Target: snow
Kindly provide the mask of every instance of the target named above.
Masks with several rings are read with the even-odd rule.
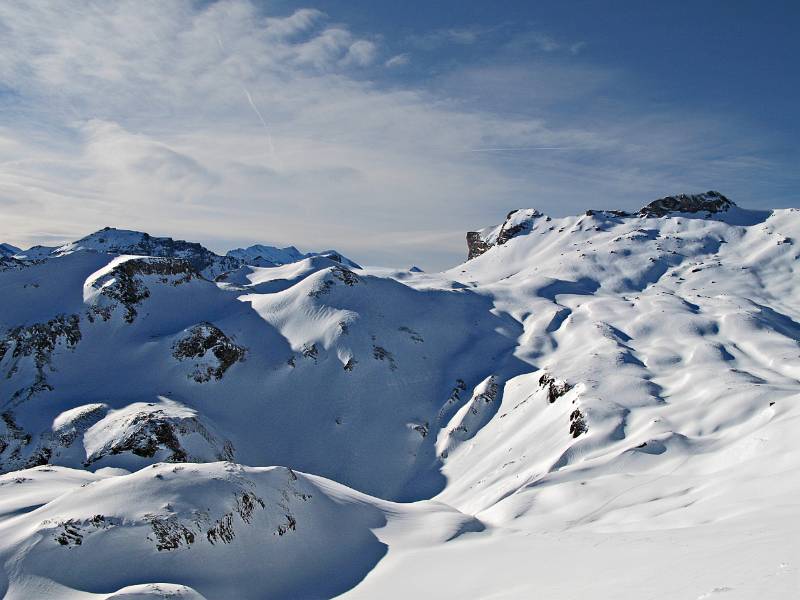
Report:
[[[249,265],[265,267],[281,265],[298,261],[307,257],[293,246],[282,248],[257,244],[244,248],[238,248],[227,252],[227,255],[241,260]]]
[[[7,243],[0,243],[0,257],[4,256],[8,257],[13,256],[21,252],[21,249],[17,247]]]
[[[139,253],[101,252],[86,240],[63,247],[42,261],[0,271],[0,398],[28,398],[2,406],[0,502],[0,594],[8,598],[201,598],[327,597],[558,598],[791,598],[798,593],[800,450],[794,442],[800,414],[800,210],[754,211],[730,205],[719,211],[626,214],[600,211],[554,219],[531,209],[513,211],[503,224],[477,231],[485,247],[480,255],[444,273],[356,267],[338,257],[305,255],[279,266],[237,265],[217,282],[182,271],[177,254],[160,258],[162,270],[142,267]],[[220,378],[195,378],[197,365],[176,355],[176,348],[198,325],[227,339],[196,360],[227,361]],[[80,340],[72,340],[49,322],[61,315],[79,315]],[[179,533],[177,547],[157,548],[165,532]]]
[[[239,248],[228,251],[226,255],[237,259],[248,265],[258,267],[272,267],[285,265],[313,257],[334,257],[335,261],[351,268],[361,268],[358,264],[344,257],[334,250],[318,252],[303,253],[293,246],[282,248],[260,244],[256,244],[245,248]]]

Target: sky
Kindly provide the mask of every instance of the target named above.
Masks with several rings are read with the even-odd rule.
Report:
[[[270,0],[67,2],[0,2],[0,240],[22,247],[57,244],[109,226],[198,241],[219,252],[254,243],[295,246],[306,251],[335,248],[362,264],[443,269],[465,260],[465,231],[499,223],[511,208],[533,207],[553,216],[575,215],[589,208],[634,209],[664,195],[719,190],[740,205],[755,208],[800,207],[800,35],[800,3],[795,1],[695,0],[689,3],[642,0],[454,0],[389,2],[382,0]]]

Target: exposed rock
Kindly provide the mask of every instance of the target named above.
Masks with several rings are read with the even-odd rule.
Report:
[[[149,257],[127,260],[117,265],[109,272],[92,283],[93,288],[100,290],[99,294],[113,301],[112,308],[116,305],[121,305],[125,307],[124,320],[131,324],[137,315],[136,307],[151,294],[143,278],[154,275],[158,283],[177,286],[201,277],[200,273],[185,259]],[[93,313],[102,315],[108,307],[93,307]]]
[[[584,212],[586,216],[597,216],[595,215],[610,217],[621,218],[633,216],[633,214],[626,211],[620,210],[596,210],[590,209]]]
[[[150,257],[160,257],[184,260],[198,273],[202,273],[210,279],[241,266],[243,262],[232,256],[219,256],[198,243],[172,239],[167,237],[155,237],[143,232],[123,230],[107,227],[79,240],[53,250],[53,255],[59,255],[80,250],[87,250],[119,255],[140,255]]]
[[[282,536],[291,531],[296,531],[296,521],[294,517],[290,514],[286,514],[286,523],[280,525],[275,532],[277,535]]]
[[[570,415],[570,421],[571,423],[569,431],[573,438],[575,438],[588,431],[588,427],[586,423],[584,415],[579,409],[575,409]]]
[[[437,418],[438,423],[442,423],[457,405],[461,399],[461,394],[466,391],[467,387],[463,379],[457,379],[455,384],[447,400],[439,411]]]
[[[350,270],[344,267],[334,267],[330,272],[331,275],[342,282],[348,286],[353,286],[357,284],[361,281],[357,275]]]
[[[195,539],[195,533],[175,516],[171,515],[165,517],[154,515],[146,515],[145,518],[150,525],[156,540],[156,547],[158,551],[168,551],[177,549],[182,545],[188,546],[194,543]]]
[[[188,360],[195,359],[199,361],[195,365],[194,372],[188,376],[199,383],[204,383],[214,379],[219,380],[230,367],[237,362],[243,361],[247,349],[237,345],[217,327],[210,323],[205,322],[188,329],[188,335],[174,344],[173,349],[173,356],[179,360]]]
[[[470,412],[476,415],[480,412],[481,404],[488,404],[495,401],[498,395],[499,388],[496,376],[490,376],[482,385],[478,387],[470,405]]]
[[[437,450],[440,456],[451,451],[455,446],[473,437],[484,426],[488,423],[499,407],[502,388],[498,376],[494,375],[489,375],[474,388],[469,403],[456,413],[447,426],[448,435],[443,444],[440,444]]]
[[[638,215],[645,217],[661,217],[673,212],[688,213],[706,212],[710,214],[726,211],[736,205],[720,193],[712,190],[701,194],[682,194],[675,196],[670,196],[655,200],[639,210]]]
[[[308,292],[308,297],[319,298],[329,293],[331,289],[335,284],[331,279],[325,279],[317,286],[313,289]]]
[[[319,298],[328,294],[336,284],[335,279],[350,287],[354,286],[359,283],[361,283],[361,279],[354,273],[348,269],[342,266],[337,266],[330,269],[326,274],[324,279],[316,285],[313,289],[308,292],[308,297]]]
[[[417,332],[410,328],[405,326],[402,326],[397,329],[400,331],[408,334],[411,340],[417,343],[421,343],[425,341],[424,340],[421,335]]]
[[[17,424],[12,412],[7,411],[0,414],[0,458],[2,458],[0,465],[0,472],[8,472],[31,466],[26,464],[26,459],[23,454],[31,443],[33,437]]]
[[[68,447],[92,426],[104,418],[109,409],[108,405],[101,403],[94,403],[75,408],[64,412],[54,420],[52,432],[52,438],[59,446]]]
[[[88,430],[84,436],[84,443],[87,453],[86,466],[104,458],[125,453],[145,458],[153,458],[166,462],[202,462],[233,459],[233,448],[230,442],[220,440],[200,419],[194,411],[177,403],[162,398],[162,403],[135,403],[123,409],[111,412]]]
[[[246,491],[235,495],[235,504],[234,508],[231,512],[224,514],[221,518],[217,519],[213,526],[206,531],[206,538],[213,545],[218,541],[224,543],[231,543],[235,536],[233,524],[233,515],[237,513],[245,524],[251,524],[253,519],[253,514],[257,508],[263,509],[266,506],[264,500],[252,493]]]
[[[301,353],[304,358],[308,358],[313,359],[315,362],[319,355],[319,351],[315,343],[310,344],[306,344],[302,347]]]
[[[391,370],[396,370],[397,366],[393,354],[381,346],[373,345],[373,357],[377,360],[388,361],[390,366]]]
[[[420,434],[423,439],[426,438],[429,433],[429,425],[428,421],[423,423],[418,423],[414,424],[414,423],[410,424],[410,428]]]
[[[481,237],[481,233],[476,231],[471,231],[466,233],[466,238],[468,249],[468,261],[483,254],[490,249],[494,245],[487,242]]]
[[[12,328],[0,341],[0,364],[9,356],[5,369],[6,378],[10,378],[19,372],[22,359],[31,358],[35,372],[31,385],[20,388],[12,396],[10,405],[14,406],[28,399],[37,393],[53,389],[47,382],[45,368],[51,366],[52,354],[61,343],[72,349],[81,341],[80,316],[74,315],[60,315],[46,322]]]
[[[549,374],[545,373],[539,378],[539,384],[541,388],[547,390],[547,395],[549,403],[554,403],[559,398],[571,390],[573,386],[572,386],[565,381],[558,381]]]
[[[17,247],[10,244],[4,243],[0,243],[0,258],[7,257],[11,257],[21,252],[21,249]]]
[[[34,261],[22,260],[9,256],[0,256],[0,272],[11,270],[21,270],[42,261]]]
[[[93,530],[106,529],[120,525],[119,519],[106,517],[103,515],[98,514],[86,519],[70,519],[56,523],[56,532],[54,536],[55,541],[60,545],[68,548],[82,545],[84,537]]]
[[[82,460],[85,451],[81,444],[83,435],[88,429],[104,417],[108,409],[106,404],[95,403],[78,407],[64,412],[55,419],[51,429],[33,435],[16,423],[14,414],[9,410],[0,415],[0,472],[7,472],[57,462],[66,449],[76,446],[71,455],[81,456],[77,460]]]
[[[472,259],[483,254],[492,247],[504,244],[514,237],[528,232],[532,229],[534,220],[544,215],[535,209],[518,209],[509,212],[504,223],[496,227],[467,233],[468,260]]]

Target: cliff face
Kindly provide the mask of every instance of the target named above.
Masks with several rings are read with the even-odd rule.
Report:
[[[693,213],[706,212],[710,214],[726,211],[736,205],[720,193],[712,190],[701,194],[682,194],[675,196],[669,196],[653,201],[638,211],[638,215],[646,217],[661,217],[673,212],[680,213]]]
[[[511,239],[530,231],[534,221],[545,215],[534,209],[519,209],[510,211],[505,220],[501,225],[467,233],[468,261],[484,253],[494,246],[502,245]],[[549,216],[544,218],[549,220]]]
[[[635,213],[619,210],[587,210],[586,216],[603,216],[616,218],[663,217],[673,213],[705,213],[709,216],[718,213],[723,213],[736,206],[733,202],[720,193],[712,190],[701,194],[681,194],[662,198],[652,201]],[[505,221],[501,225],[467,233],[466,238],[468,249],[467,261],[476,258],[495,246],[503,245],[512,238],[530,232],[536,219],[545,216],[535,209],[517,209],[508,213]],[[545,221],[550,221],[550,217],[545,217]]]

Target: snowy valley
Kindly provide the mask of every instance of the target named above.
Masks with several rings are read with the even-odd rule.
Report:
[[[556,219],[531,208],[511,211],[499,225],[467,233],[467,261],[443,273],[361,266],[336,251],[312,252],[258,245],[218,255],[199,244],[108,228],[63,246],[23,249],[0,243],[0,596],[12,600],[125,598],[549,598],[686,599],[793,598],[800,588],[800,455],[795,430],[800,420],[800,209],[757,211],[738,206],[717,192],[656,199],[635,213],[604,209]]]

